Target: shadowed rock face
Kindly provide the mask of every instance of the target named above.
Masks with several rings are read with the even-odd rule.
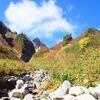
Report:
[[[23,43],[23,48],[21,45],[22,50],[21,48],[20,60],[21,59],[26,62],[28,62],[31,58],[34,53],[35,53],[35,49],[32,42],[29,40],[25,34],[19,34],[22,35],[23,39],[24,38],[21,42]]]
[[[6,33],[6,32],[11,30],[9,29],[0,21],[0,35],[1,33],[4,37]]]
[[[19,40],[16,41],[16,39],[19,34],[16,33],[11,31],[7,26],[6,28],[6,25],[2,22],[0,20],[0,37],[1,35],[0,43],[1,44],[0,47],[1,50],[2,46],[6,46],[7,48],[11,48],[12,50],[16,50],[16,51],[18,55],[16,55],[17,57],[25,62],[28,62],[31,58],[34,53],[35,53],[35,49],[32,42],[28,39],[26,35],[23,34],[24,40],[21,40],[21,42],[23,42],[24,46],[25,47],[18,46],[16,46],[21,44],[21,43],[17,43]]]
[[[25,43],[25,47],[26,45],[25,49],[22,49],[22,54],[21,59],[26,62],[28,62],[31,58],[32,56],[35,52],[34,46],[33,45],[30,41],[26,40]]]
[[[33,41],[33,42],[35,49],[40,48],[38,47],[42,44],[39,38],[35,38]]]
[[[16,34],[12,32],[11,31],[8,27],[5,26],[3,22],[0,21],[0,34],[1,34],[3,38],[7,43],[10,47],[13,47],[14,45],[13,41],[15,36],[16,36]]]

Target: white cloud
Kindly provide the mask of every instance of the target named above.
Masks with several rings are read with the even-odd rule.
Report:
[[[44,38],[48,38],[48,39],[53,37],[53,36],[57,34],[55,32],[61,31],[62,32],[67,32],[74,33],[75,29],[76,29],[76,25],[74,25],[67,21],[63,16],[63,12],[62,8],[58,7],[55,2],[54,0],[50,0],[47,2],[41,2],[41,3],[39,6],[35,1],[27,0],[22,0],[21,2],[13,3],[12,1],[6,10],[5,14],[6,20],[7,20],[9,24],[8,26],[14,31],[16,31],[20,33],[23,32],[27,34],[29,35],[27,36],[38,36]],[[72,9],[71,7],[70,10]]]

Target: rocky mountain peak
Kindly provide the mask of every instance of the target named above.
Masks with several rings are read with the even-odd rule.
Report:
[[[33,44],[35,48],[36,52],[41,51],[48,48],[47,47],[42,41],[41,43],[41,41],[37,36],[33,41]]]

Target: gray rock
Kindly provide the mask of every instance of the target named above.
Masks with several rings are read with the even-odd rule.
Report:
[[[23,93],[18,92],[14,92],[12,95],[12,97],[23,99],[24,97]]]
[[[100,94],[97,92],[96,92],[92,95],[98,100],[100,100]]]
[[[90,94],[93,95],[95,92],[95,88],[91,87],[88,88]]]
[[[68,91],[71,87],[71,83],[68,81],[64,81],[62,85],[55,91],[49,94],[49,97],[52,99],[61,97],[68,93]]]
[[[83,90],[85,94],[89,94],[89,91],[86,87],[80,86],[82,90]]]
[[[8,97],[2,97],[2,100],[10,100],[10,98]]]
[[[69,91],[69,94],[76,96],[84,93],[84,91],[82,87],[80,86],[73,86],[75,87],[71,87]]]
[[[16,89],[21,89],[24,84],[23,80],[17,80],[16,83]]]
[[[100,100],[100,85],[96,86],[95,88],[91,87],[88,88],[88,89],[91,95],[92,94],[96,99]]]
[[[31,86],[27,86],[25,89],[25,93],[24,91],[25,94],[32,93],[33,93],[33,92],[36,88],[36,86],[32,85],[34,86],[29,85]]]
[[[4,97],[8,97],[8,94],[6,90],[0,90],[0,98]]]
[[[77,98],[69,94],[68,94],[64,96],[63,95],[64,100],[79,100]]]
[[[24,100],[36,100],[34,99],[32,94],[27,94],[24,98]]]
[[[21,89],[15,89],[8,93],[10,98],[11,96],[12,98],[13,93],[18,92],[23,93],[24,94],[26,86],[27,88],[27,83],[26,85],[25,83]]]
[[[59,98],[55,98],[52,100],[64,100],[64,98],[60,97]]]
[[[10,100],[21,100],[23,99],[12,97],[11,96]]]
[[[98,100],[96,99],[92,96],[93,95],[88,94],[82,94],[82,95],[75,97],[79,100]]]

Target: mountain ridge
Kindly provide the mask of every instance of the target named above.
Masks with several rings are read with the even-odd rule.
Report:
[[[12,51],[13,54],[11,55],[14,56],[14,57],[12,57],[13,59],[15,57],[16,58],[16,57],[25,62],[28,62],[31,58],[34,53],[35,53],[35,49],[32,42],[31,42],[25,34],[22,35],[22,37],[19,37],[19,41],[18,38],[19,34],[16,34],[16,32],[13,32],[7,27],[6,26],[3,22],[0,21],[0,42],[1,46],[0,44],[0,49],[3,49],[0,51],[4,51],[2,53],[6,56],[7,55],[11,58],[11,57],[9,54],[9,50],[11,50],[10,53]],[[23,49],[21,44],[25,45],[24,46],[24,47]],[[21,40],[20,38],[21,38],[25,38]],[[18,49],[19,47],[20,51],[16,49]],[[20,46],[17,46],[18,45]]]

